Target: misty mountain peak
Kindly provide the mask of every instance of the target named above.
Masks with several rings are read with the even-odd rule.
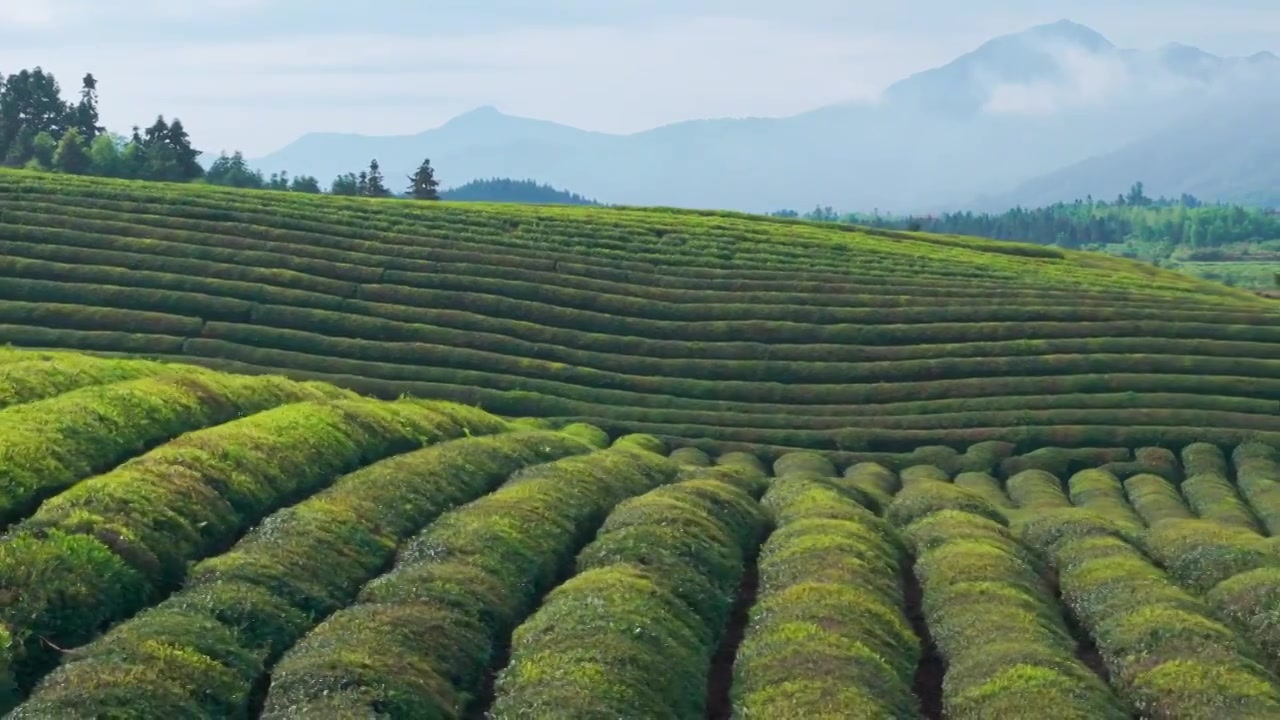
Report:
[[[1094,52],[1102,52],[1115,49],[1115,47],[1105,36],[1091,28],[1067,19],[1063,19],[1053,23],[1035,26],[1023,32],[1008,37],[1021,38],[1025,40],[1055,41],[1072,45]]]
[[[1054,85],[1071,81],[1071,68],[1064,67],[1070,56],[1110,56],[1117,52],[1115,46],[1097,31],[1069,20],[1061,20],[1054,23],[1036,26],[1020,32],[997,37],[946,65],[914,75],[890,87],[884,95],[889,104],[905,108],[957,115],[973,115],[987,107],[995,89],[1004,86]]]
[[[496,121],[508,117],[492,105],[483,105],[458,115],[448,121],[445,125],[458,125],[489,122]]]

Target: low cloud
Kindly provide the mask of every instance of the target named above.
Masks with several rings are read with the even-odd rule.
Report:
[[[1029,83],[993,82],[983,111],[994,114],[1035,115],[1048,115],[1071,109],[1101,105],[1130,90],[1136,79],[1132,70],[1122,57],[1114,54],[1096,54],[1081,48],[1063,45],[1044,47],[1059,69],[1060,78]]]
[[[272,4],[276,0],[202,0],[186,2],[173,2],[168,0],[34,0],[3,0],[0,4],[0,28],[7,30],[32,31],[51,31],[74,25],[83,25],[106,21],[130,21],[140,19],[183,22],[197,20],[230,12],[244,12],[262,9]]]

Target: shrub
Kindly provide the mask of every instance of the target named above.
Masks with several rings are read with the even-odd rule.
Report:
[[[103,472],[139,452],[181,434],[291,402],[352,396],[338,388],[292,382],[282,378],[222,376],[195,367],[175,367],[172,371],[152,377],[78,389],[51,398],[0,410],[0,432],[5,440],[7,462],[0,466],[0,528],[30,513],[43,500],[96,473]]]
[[[228,552],[195,565],[185,589],[163,603],[111,629],[105,636],[73,652],[61,667],[45,678],[22,708],[27,715],[51,715],[89,712],[98,715],[154,716],[159,713],[247,718],[255,685],[275,659],[321,619],[351,601],[362,584],[375,576],[393,555],[396,546],[443,511],[482,495],[519,467],[590,450],[586,444],[557,432],[514,433],[454,440],[384,460],[347,475],[308,500],[275,513]],[[166,648],[166,655],[186,658],[197,667],[226,668],[215,673],[189,673],[187,665],[166,663],[152,651],[157,645]],[[125,682],[129,677],[148,677],[147,683]]]
[[[871,513],[826,485],[799,477],[777,480],[762,501],[777,518],[778,527],[761,550],[759,594],[735,662],[732,698],[735,715],[746,717],[915,717],[919,711],[910,687],[919,655],[919,644],[903,612],[902,551],[889,528]]]
[[[525,617],[617,502],[674,480],[678,468],[664,458],[642,450],[623,446],[546,464],[536,472],[442,516],[406,546],[392,571],[366,586],[355,604],[334,613],[286,653],[273,671],[263,717],[303,714],[328,717],[372,713],[456,716],[465,711],[477,691],[499,643]]]
[[[332,482],[337,476],[383,457],[468,432],[494,432],[506,428],[501,420],[472,409],[411,401],[392,403],[342,400],[291,404],[187,435],[58,495],[0,540],[0,621],[10,626],[19,645],[14,669],[24,690],[51,668],[55,658],[49,645],[71,647],[86,641],[106,623],[128,616],[181,582],[188,563],[218,552],[269,513]]]
[[[757,545],[766,522],[759,505],[746,492],[714,480],[692,479],[655,490],[617,505],[593,541],[577,557],[578,574],[549,594],[541,608],[514,632],[511,661],[497,678],[495,701],[489,714],[496,718],[554,714],[561,717],[699,717],[705,715],[705,683],[744,570],[744,556]]]

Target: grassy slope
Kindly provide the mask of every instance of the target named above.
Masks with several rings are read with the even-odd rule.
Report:
[[[153,356],[251,372],[282,371],[388,397],[408,393],[478,404],[496,413],[594,422],[614,433],[642,431],[677,440],[759,449],[767,446],[881,452],[999,440],[1037,446],[1135,446],[1280,437],[1275,410],[1280,397],[1280,317],[1274,301],[1115,257],[969,238],[874,231],[728,213],[379,201],[0,172],[0,343]]]

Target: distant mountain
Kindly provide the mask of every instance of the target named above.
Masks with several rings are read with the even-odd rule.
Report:
[[[958,207],[1003,197],[1042,178],[1046,184],[1036,191],[1074,198],[1071,187],[1053,188],[1052,173],[1116,153],[1115,181],[1124,185],[1143,178],[1155,189],[1162,185],[1125,166],[1126,149],[1244,98],[1280,98],[1280,58],[1268,53],[1226,59],[1186,45],[1170,44],[1151,50],[1121,49],[1092,29],[1065,20],[994,39],[943,66],[916,74],[888,87],[878,102],[838,104],[789,117],[691,120],[628,135],[584,131],[553,122],[510,116],[489,105],[456,117],[440,127],[413,135],[384,137],[313,133],[252,164],[266,172],[281,170],[327,179],[365,166],[376,156],[389,178],[406,176],[427,157],[444,183],[465,183],[481,177],[530,177],[611,203],[725,208],[759,212],[820,204],[850,209],[915,212]],[[1191,191],[1195,176],[1179,178],[1170,170],[1169,192]],[[1252,177],[1223,160],[1217,173]],[[1182,145],[1175,143],[1165,150],[1176,155]],[[1203,132],[1224,133],[1217,124]]]
[[[1240,99],[1187,117],[1113,152],[1088,159],[1024,183],[1010,192],[988,197],[974,203],[976,208],[996,211],[1015,206],[1040,207],[1065,199],[1089,197],[1109,200],[1128,190],[1133,181],[1142,181],[1149,195],[1175,197],[1185,192],[1204,199],[1265,207],[1280,207],[1280,129],[1276,128],[1280,112],[1280,97],[1262,96]]]
[[[571,192],[557,189],[549,185],[540,184],[533,180],[515,180],[504,178],[495,178],[487,180],[475,180],[455,188],[442,191],[440,195],[442,200],[522,203],[539,204],[597,205],[599,203]]]
[[[990,105],[1000,87],[1042,87],[1071,82],[1070,69],[1063,61],[1064,53],[1075,52],[1084,56],[1104,56],[1119,52],[1106,38],[1090,28],[1064,20],[1053,24],[1034,27],[1022,33],[998,37],[943,66],[916,74],[889,87],[884,94],[885,101],[891,106],[935,113],[969,116],[980,113]]]

